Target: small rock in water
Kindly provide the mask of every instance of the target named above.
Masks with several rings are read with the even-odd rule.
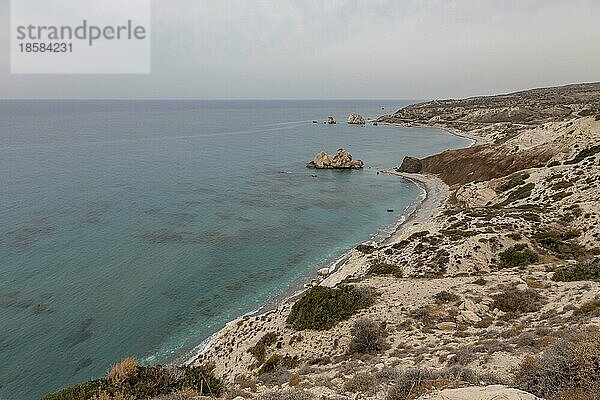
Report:
[[[327,121],[326,123],[329,124],[336,124],[335,118],[332,116],[328,116]]]
[[[387,209],[387,212],[394,212],[394,209]]]

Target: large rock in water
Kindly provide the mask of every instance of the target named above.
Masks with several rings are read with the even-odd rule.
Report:
[[[332,116],[328,116],[327,120],[327,124],[336,124],[336,121],[334,117]]]
[[[350,124],[358,124],[363,125],[366,123],[365,118],[358,114],[350,114],[347,121],[349,125]]]
[[[353,160],[352,155],[344,149],[338,149],[336,153],[332,155],[322,151],[316,154],[314,160],[307,164],[307,168],[328,169],[359,169],[363,168],[364,164],[362,160]]]
[[[413,173],[420,173],[422,170],[422,164],[421,160],[415,157],[410,156],[406,156],[403,161],[401,165],[397,170],[398,172]]]

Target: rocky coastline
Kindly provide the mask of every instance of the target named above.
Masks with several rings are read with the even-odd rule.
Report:
[[[231,322],[214,339],[210,348],[198,359],[198,363],[215,362],[215,373],[227,380],[241,397],[254,397],[277,391],[292,391],[310,396],[342,399],[359,398],[390,399],[405,375],[416,368],[423,374],[447,374],[443,385],[435,386],[433,378],[421,381],[424,400],[454,395],[492,392],[515,399],[534,399],[535,395],[516,390],[529,383],[514,377],[515,368],[526,371],[525,359],[552,352],[551,343],[570,338],[565,331],[575,326],[587,331],[600,322],[593,314],[579,314],[575,312],[593,300],[600,288],[594,280],[564,282],[553,279],[555,273],[578,263],[589,263],[594,260],[600,234],[592,222],[598,218],[598,188],[588,183],[599,180],[598,155],[594,153],[582,159],[585,175],[579,173],[577,164],[568,164],[584,149],[592,148],[600,136],[600,117],[590,114],[586,101],[574,101],[570,115],[549,117],[524,124],[499,122],[468,125],[413,117],[413,123],[456,131],[484,143],[461,150],[450,151],[422,159],[408,159],[413,166],[392,172],[417,179],[440,181],[448,196],[428,196],[439,203],[417,220],[409,220],[389,242],[376,246],[358,246],[344,265],[323,280],[321,287],[337,288],[347,286],[372,288],[378,293],[376,303],[329,329],[296,331],[288,325],[294,303],[284,304],[269,313]],[[348,348],[356,337],[356,326],[363,318],[386,324],[385,347],[374,353],[348,353]],[[569,226],[584,226],[589,230],[565,239],[565,247],[579,250],[563,255],[540,237],[558,235]],[[502,157],[517,161],[525,158],[521,153],[541,155],[500,172],[493,167]],[[273,372],[264,372],[264,364],[277,355],[301,360],[286,366],[279,364]],[[262,363],[251,353],[264,337],[272,334],[276,339],[265,347],[266,357]],[[401,110],[394,115],[381,118],[380,123],[408,123]],[[382,266],[401,273],[375,273],[371,271]],[[483,182],[477,169],[490,169]],[[524,338],[530,338],[536,346],[523,345]],[[456,165],[466,159],[477,163]],[[534,388],[538,395],[547,389]],[[478,117],[485,111],[477,108]],[[478,346],[489,349],[482,353]]]
[[[227,387],[219,395],[231,399],[334,399],[429,400],[490,399],[555,400],[592,398],[598,386],[600,355],[600,148],[600,83],[528,90],[507,95],[436,101],[412,105],[378,119],[377,123],[436,127],[477,140],[470,148],[448,151],[420,159],[408,156],[399,168],[385,172],[418,182],[426,191],[425,199],[391,238],[383,243],[358,245],[335,271],[320,270],[321,284],[265,313],[250,315],[231,321],[211,339],[210,345],[191,363]],[[346,152],[333,163],[334,155],[318,154],[311,163],[328,169],[357,162]]]

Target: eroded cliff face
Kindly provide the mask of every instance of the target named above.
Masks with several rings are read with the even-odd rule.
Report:
[[[476,181],[482,181],[500,177],[524,169],[542,166],[554,156],[553,149],[548,147],[530,150],[511,154],[504,146],[484,145],[473,148],[447,151],[421,160],[422,167],[421,172],[437,175],[450,186]]]
[[[380,118],[382,122],[434,126],[483,138],[490,143],[469,148],[448,151],[422,159],[420,172],[439,175],[448,185],[460,185],[470,182],[482,181],[502,177],[523,169],[540,167],[552,160],[567,156],[575,151],[578,145],[582,148],[593,146],[594,142],[591,132],[600,118],[600,83],[538,89],[504,95],[456,100],[435,101],[406,107],[389,116]],[[417,163],[414,159],[408,157],[400,171],[413,173]]]

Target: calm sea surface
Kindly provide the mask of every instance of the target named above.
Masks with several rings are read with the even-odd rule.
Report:
[[[389,229],[399,213],[416,200],[420,191],[410,182],[376,173],[376,169],[397,166],[406,154],[421,156],[468,145],[469,141],[438,130],[381,126],[350,126],[344,122],[351,111],[373,118],[406,105],[406,101],[0,101],[0,399],[33,400],[48,392],[104,374],[111,364],[125,356],[135,355],[144,362],[165,362],[188,352],[232,319],[251,311],[314,275],[318,268],[336,259],[351,247]],[[321,171],[307,170],[304,166],[320,149],[332,152],[343,146],[367,164],[363,171]],[[329,115],[335,115],[339,124],[331,126],[321,123]]]

